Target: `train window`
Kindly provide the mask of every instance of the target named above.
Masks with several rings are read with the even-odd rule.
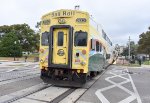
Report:
[[[100,44],[99,49],[100,53],[102,50],[102,45]]]
[[[106,59],[110,59],[110,54],[106,54]]]
[[[48,46],[49,42],[48,44],[48,32],[46,32],[42,33],[41,41],[42,39],[41,44],[44,46]]]
[[[98,41],[96,41],[96,50],[98,53],[100,49],[99,46],[100,46]]]
[[[115,51],[113,51],[113,54],[115,54]]]
[[[87,32],[77,31],[79,32],[75,32],[74,41],[74,45],[77,46],[87,46]]]
[[[64,32],[58,32],[58,46],[63,46],[64,34]]]
[[[95,40],[93,39],[91,39],[91,50],[95,50]]]

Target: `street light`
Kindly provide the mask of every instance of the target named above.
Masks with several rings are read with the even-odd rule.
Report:
[[[14,62],[15,60],[15,46],[17,42],[15,40],[14,42]]]

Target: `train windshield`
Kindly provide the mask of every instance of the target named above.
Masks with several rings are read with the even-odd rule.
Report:
[[[63,46],[64,34],[64,32],[58,32],[58,46]]]
[[[87,32],[77,31],[79,32],[75,32],[74,41],[74,46],[87,46]]]
[[[42,33],[41,41],[42,40],[41,42],[43,46],[48,46],[48,33],[46,32],[44,33]]]

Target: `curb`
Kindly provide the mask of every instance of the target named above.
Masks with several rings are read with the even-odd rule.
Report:
[[[148,68],[150,68],[150,65],[141,65],[141,67]]]

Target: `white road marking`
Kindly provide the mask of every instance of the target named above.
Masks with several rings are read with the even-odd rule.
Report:
[[[7,81],[0,82],[0,86],[6,84],[18,81],[22,80],[26,80],[32,78],[40,76],[40,74],[35,74],[33,75],[29,75],[29,76],[16,79],[7,80]]]
[[[105,97],[102,93],[101,91],[97,90],[95,93],[99,99],[99,101],[100,99],[102,103],[110,103]]]
[[[106,78],[105,79],[106,81],[112,84],[112,85],[109,86],[101,89],[98,89],[95,93],[96,95],[102,103],[108,103],[112,102],[106,99],[108,98],[104,98],[106,97],[101,93],[104,91],[111,89],[115,87],[117,87],[121,89],[129,94],[130,94],[129,97],[126,98],[119,102],[120,103],[129,103],[136,99],[138,100],[138,103],[142,103],[139,95],[131,77],[130,74],[125,73],[123,74],[116,74],[117,71],[118,73],[118,70],[113,70],[115,71],[111,72],[108,73],[114,75]],[[129,83],[131,83],[134,90],[134,92],[133,92],[122,86],[124,84],[131,82]],[[109,79],[115,78],[116,78],[116,77],[124,79],[125,80],[119,83],[116,83]],[[126,78],[122,76],[127,75],[130,77],[128,78]],[[124,70],[128,72],[128,70],[127,68]],[[119,71],[121,73],[120,70]],[[123,69],[122,71],[124,71]]]
[[[37,65],[32,68],[34,69],[39,67],[39,65],[38,65]]]
[[[138,103],[142,103],[141,100],[141,99],[138,92],[132,79],[130,75],[128,74],[129,77],[131,81],[132,86],[134,90],[135,94],[137,98]],[[130,72],[128,70],[127,68],[127,72]]]
[[[17,68],[19,67],[6,71],[7,73],[10,72],[14,71],[20,68]]]
[[[135,96],[131,96],[119,102],[120,103],[129,103],[137,98]]]
[[[75,91],[66,97],[61,101],[58,103],[75,103],[75,101],[87,90],[85,89],[76,89]]]
[[[94,102],[90,102],[82,101],[78,101],[75,103],[92,103]]]
[[[21,67],[16,67],[16,68],[6,71],[6,73],[14,71],[20,68]],[[35,69],[39,67],[39,65],[36,65],[32,68]],[[30,65],[28,64],[26,64],[25,67]]]
[[[126,80],[130,80],[127,78],[123,77],[123,75],[127,75],[128,74],[123,74],[119,75],[111,72],[110,74],[112,74],[116,77],[118,77],[122,78]],[[113,79],[113,76],[112,77]],[[110,76],[110,78],[111,78],[111,77]]]
[[[23,66],[29,66],[31,64],[26,64]]]

